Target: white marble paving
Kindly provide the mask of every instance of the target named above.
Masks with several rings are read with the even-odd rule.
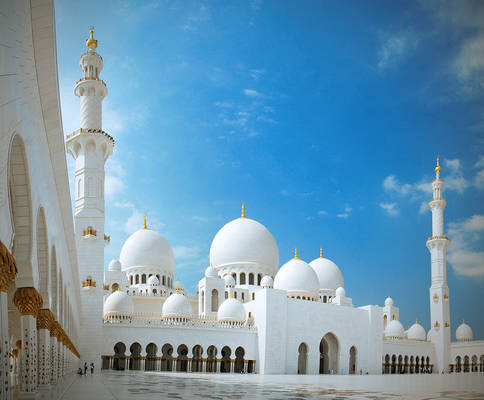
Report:
[[[199,374],[123,371],[104,371],[100,374],[66,377],[50,391],[43,391],[41,399],[85,400],[170,399],[351,399],[386,399],[390,398],[401,399],[484,399],[484,374],[416,375],[371,376],[325,375],[248,375],[226,374]]]

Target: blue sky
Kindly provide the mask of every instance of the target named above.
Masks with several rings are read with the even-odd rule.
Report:
[[[319,256],[319,248],[343,270],[346,291],[356,305],[382,304],[388,294],[393,297],[405,327],[417,318],[429,330],[430,261],[424,240],[431,235],[431,217],[427,207],[436,154],[442,155],[442,176],[446,183],[446,231],[453,241],[447,254],[453,333],[463,317],[472,327],[476,338],[484,339],[484,306],[481,300],[484,280],[484,2],[431,2],[309,2],[258,1],[242,2],[167,1],[130,1],[56,2],[59,75],[65,134],[79,128],[79,103],[73,92],[74,82],[82,76],[78,61],[84,50],[90,24],[94,26],[104,64],[102,75],[110,90],[103,107],[103,128],[116,139],[115,152],[107,164],[106,191],[106,232],[111,235],[111,244],[106,249],[106,263],[119,252],[128,235],[142,226],[142,215],[147,212],[149,225],[164,235],[173,247],[176,258],[175,275],[192,294],[207,265],[211,239],[225,223],[239,216],[242,199],[246,201],[247,215],[265,224],[279,245],[281,264],[291,258],[295,247],[307,262]]]

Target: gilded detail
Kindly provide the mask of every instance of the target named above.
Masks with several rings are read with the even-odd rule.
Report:
[[[46,329],[50,330],[51,326],[54,321],[54,317],[52,311],[48,309],[40,309],[38,314],[37,321],[37,328],[38,330],[42,329]]]
[[[8,292],[8,290],[10,283],[15,277],[17,273],[17,268],[15,260],[13,256],[9,251],[5,245],[0,241],[0,291],[4,292]]]
[[[42,306],[43,302],[42,298],[38,291],[33,287],[25,287],[17,289],[14,295],[13,301],[19,310],[22,315],[31,315],[37,317],[39,311]]]
[[[92,228],[92,226],[87,226],[89,227],[85,230],[83,230],[83,236],[91,235],[96,236],[97,236],[97,231]]]

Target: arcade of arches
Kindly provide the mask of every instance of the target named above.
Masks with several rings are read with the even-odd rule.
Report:
[[[216,346],[212,345],[208,347],[205,354],[201,345],[188,346],[183,343],[176,348],[168,342],[159,347],[154,343],[150,343],[144,347],[145,354],[142,356],[143,346],[137,342],[131,344],[129,348],[122,342],[117,342],[113,349],[114,355],[102,355],[102,369],[158,371],[183,372],[235,373],[255,373],[255,360],[248,360],[244,358],[245,354],[244,348],[239,346],[234,351],[228,346],[221,347],[220,354]]]
[[[383,357],[382,368],[382,374],[415,374],[432,373],[433,369],[433,364],[431,364],[429,356],[419,356],[397,355],[395,354],[391,355],[387,354]]]
[[[470,355],[459,356],[461,355],[456,356],[454,363],[451,363],[449,367],[451,372],[461,373],[476,372],[484,372],[484,354],[479,356],[479,359],[477,355],[468,356]]]

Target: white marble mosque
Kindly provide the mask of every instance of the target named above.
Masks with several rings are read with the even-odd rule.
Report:
[[[430,321],[428,333],[417,320],[407,331],[399,320],[399,309],[389,296],[382,305],[357,305],[344,288],[343,270],[316,248],[311,262],[295,251],[294,258],[280,261],[277,243],[269,229],[247,215],[243,204],[241,216],[224,224],[213,239],[204,275],[200,277],[196,293],[187,293],[182,282],[175,281],[175,260],[171,246],[161,234],[149,228],[149,220],[126,240],[117,257],[104,269],[104,249],[111,241],[104,230],[105,220],[104,182],[106,162],[114,150],[114,139],[102,128],[102,102],[109,92],[101,76],[103,62],[92,28],[80,61],[81,76],[74,86],[74,93],[80,100],[80,128],[64,137],[59,97],[53,0],[9,1],[1,2],[0,27],[0,233],[0,399],[35,397],[39,390],[76,371],[85,362],[94,362],[96,374],[102,369],[220,373],[294,374],[404,374],[484,372],[484,341],[474,341],[471,327],[465,323],[453,327],[450,323],[451,294],[446,280],[446,250],[450,240],[444,233],[444,185],[438,158],[429,206],[432,212],[432,231],[425,243],[430,253],[429,272],[432,281],[429,290]],[[72,209],[65,152],[75,160],[75,197]],[[451,329],[455,329],[456,342],[451,341]]]

